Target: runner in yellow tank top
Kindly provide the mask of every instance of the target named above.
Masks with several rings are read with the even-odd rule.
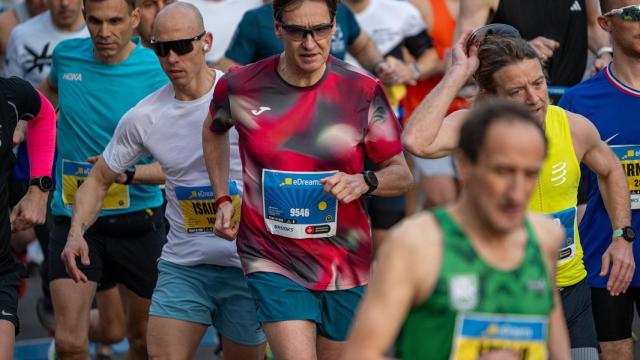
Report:
[[[578,231],[576,215],[577,193],[580,176],[580,168],[573,145],[568,119],[564,110],[552,105],[548,105],[545,121],[545,131],[548,141],[548,154],[538,179],[538,183],[529,202],[529,210],[535,212],[553,216],[565,229],[566,239],[560,251],[556,277],[557,286],[562,288],[576,284],[586,277],[586,272],[582,259],[583,254]]]
[[[455,112],[445,117],[448,105],[472,75],[477,82],[481,96],[496,96],[509,99],[525,105],[544,127],[549,141],[549,154],[539,178],[540,183],[529,203],[529,209],[555,216],[567,232],[566,242],[558,257],[557,286],[561,287],[561,297],[570,336],[573,359],[598,360],[598,345],[591,308],[590,288],[586,281],[576,222],[575,210],[580,173],[579,164],[584,162],[597,176],[600,189],[605,189],[603,198],[614,230],[630,224],[630,211],[628,186],[620,164],[615,155],[601,139],[595,127],[584,117],[550,105],[543,67],[534,49],[511,27],[499,23],[477,30],[473,35],[465,34],[452,50],[453,63],[441,81],[414,112],[403,133],[403,144],[414,155],[429,158],[445,156],[457,147],[460,128],[468,116],[464,110]],[[607,286],[612,295],[616,295],[626,290],[633,276],[634,263],[631,243],[617,236],[603,255],[602,275],[611,272]],[[522,184],[514,179],[514,190]],[[510,204],[504,204],[506,212]]]

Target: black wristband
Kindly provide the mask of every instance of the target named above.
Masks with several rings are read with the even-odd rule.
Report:
[[[126,179],[124,183],[124,184],[128,185],[131,184],[134,178],[136,171],[136,170],[135,166],[126,170],[124,173],[126,175]]]

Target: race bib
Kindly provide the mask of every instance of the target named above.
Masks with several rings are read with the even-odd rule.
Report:
[[[547,318],[542,316],[516,315],[472,313],[460,313],[457,318],[452,351],[450,359],[459,360],[477,359],[493,351],[506,350],[514,351],[518,359],[529,360],[547,359]]]
[[[640,145],[616,145],[611,147],[611,148],[617,156],[620,161],[628,181],[630,194],[630,202],[632,210],[640,209]]]
[[[563,244],[560,249],[559,258],[560,263],[573,259],[576,255],[575,228],[576,218],[577,214],[576,207],[572,207],[555,213],[549,214],[557,224],[562,226],[565,232],[565,238]]]
[[[265,226],[271,234],[297,239],[310,238],[321,238],[335,236],[337,225],[337,199],[324,191],[320,179],[333,175],[337,172],[289,172],[263,169],[262,175],[263,193],[263,206]]]
[[[175,192],[176,196],[183,218],[184,230],[188,233],[209,232],[213,232],[215,223],[216,213],[214,205],[215,200],[213,191],[211,186],[197,186],[195,187],[176,187]],[[229,191],[235,211],[233,221],[239,221],[241,212],[240,208],[241,200],[237,185],[234,181],[229,181]]]
[[[63,204],[67,207],[72,207],[74,202],[76,192],[81,185],[86,179],[93,165],[89,163],[63,160],[62,165],[62,198]],[[102,210],[110,210],[125,209],[129,208],[130,204],[129,187],[126,185],[113,183],[109,188],[106,196],[103,202]]]

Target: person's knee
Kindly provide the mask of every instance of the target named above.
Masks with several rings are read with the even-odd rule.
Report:
[[[126,334],[124,327],[116,326],[112,326],[102,329],[100,342],[107,344],[113,344],[121,342],[125,338]]]
[[[55,337],[55,343],[56,353],[59,358],[69,358],[75,356],[81,355],[88,352],[88,339],[85,337],[70,333],[56,332]]]
[[[146,325],[146,321],[143,327],[141,324],[130,329],[129,330],[127,337],[129,343],[129,347],[137,351],[142,351],[147,352]]]

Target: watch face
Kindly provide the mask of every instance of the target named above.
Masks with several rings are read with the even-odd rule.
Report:
[[[378,180],[374,172],[372,171],[368,171],[366,172],[365,173],[366,181],[370,186],[377,187],[378,185]]]
[[[636,236],[635,230],[631,227],[627,227],[624,229],[624,233],[623,236],[628,240],[634,240]]]
[[[44,176],[40,178],[40,187],[45,190],[51,190],[53,186],[53,183],[51,178],[47,176]]]

